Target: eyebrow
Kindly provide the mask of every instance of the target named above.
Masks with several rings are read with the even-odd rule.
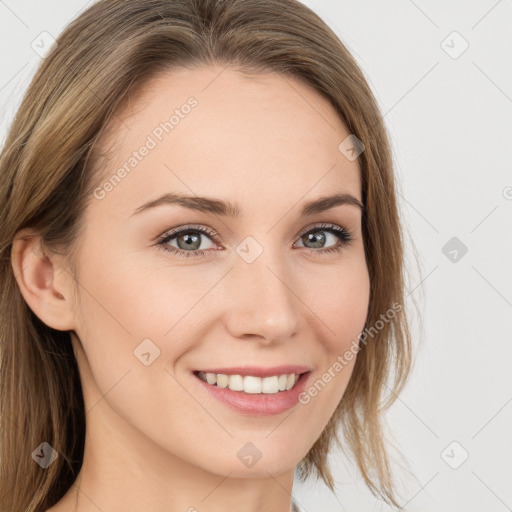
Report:
[[[222,216],[235,217],[239,216],[241,211],[238,204],[213,198],[196,196],[191,196],[178,193],[166,193],[158,198],[147,202],[135,209],[132,216],[152,208],[164,205],[175,205],[202,212],[210,213]],[[323,197],[308,202],[303,205],[300,212],[300,216],[309,216],[332,208],[341,205],[349,205],[354,206],[364,212],[365,208],[363,204],[354,196],[346,193],[341,193]]]

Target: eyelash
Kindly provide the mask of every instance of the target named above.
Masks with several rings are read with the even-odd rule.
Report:
[[[172,246],[167,245],[169,241],[183,233],[196,232],[211,237],[214,242],[217,243],[217,234],[212,230],[207,229],[203,227],[199,228],[189,226],[184,228],[165,233],[158,239],[157,244],[159,248],[165,251],[187,257],[205,257],[206,253],[213,251],[207,250],[185,251]],[[305,250],[311,253],[324,253],[339,252],[344,248],[352,243],[353,240],[352,233],[346,229],[332,224],[324,223],[318,225],[299,234],[299,238],[307,234],[322,231],[328,232],[336,236],[340,242],[338,245],[324,249],[313,249],[305,248]]]

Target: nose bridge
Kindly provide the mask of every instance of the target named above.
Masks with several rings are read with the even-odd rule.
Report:
[[[272,250],[268,248],[258,250],[254,240],[247,240],[239,245],[237,249],[237,256],[234,260],[234,267],[230,275],[230,288],[229,292],[231,296],[228,320],[228,327],[233,335],[239,337],[246,335],[258,335],[269,341],[278,341],[291,336],[295,333],[298,323],[298,308],[297,299],[293,292],[293,277],[285,261],[284,255],[277,250]]]

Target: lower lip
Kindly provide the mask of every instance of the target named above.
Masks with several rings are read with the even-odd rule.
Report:
[[[222,402],[232,409],[239,413],[254,416],[265,416],[283,413],[297,404],[299,396],[304,389],[311,372],[307,372],[300,375],[299,379],[292,389],[285,391],[281,391],[271,394],[251,394],[240,391],[233,391],[228,388],[220,388],[215,385],[208,384],[194,373],[194,376],[210,395]]]

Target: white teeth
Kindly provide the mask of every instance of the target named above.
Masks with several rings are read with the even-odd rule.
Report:
[[[256,377],[252,376],[245,376],[244,379],[244,392],[247,393],[260,394],[261,392],[261,378]]]
[[[278,392],[278,377],[276,376],[271,376],[273,377],[268,377],[261,379],[261,387],[262,393],[267,393],[269,394]]]
[[[217,386],[221,388],[225,388],[227,387],[229,382],[229,378],[227,375],[223,374],[218,374],[217,377]]]
[[[230,375],[229,378],[228,386],[230,390],[237,391],[242,391],[244,390],[243,377],[239,375]]]
[[[228,375],[211,373],[199,372],[198,376],[209,384],[222,388],[228,388],[233,391],[242,391],[249,394],[272,394],[291,389],[295,384],[299,378],[299,374],[286,374],[262,378],[254,376]]]

